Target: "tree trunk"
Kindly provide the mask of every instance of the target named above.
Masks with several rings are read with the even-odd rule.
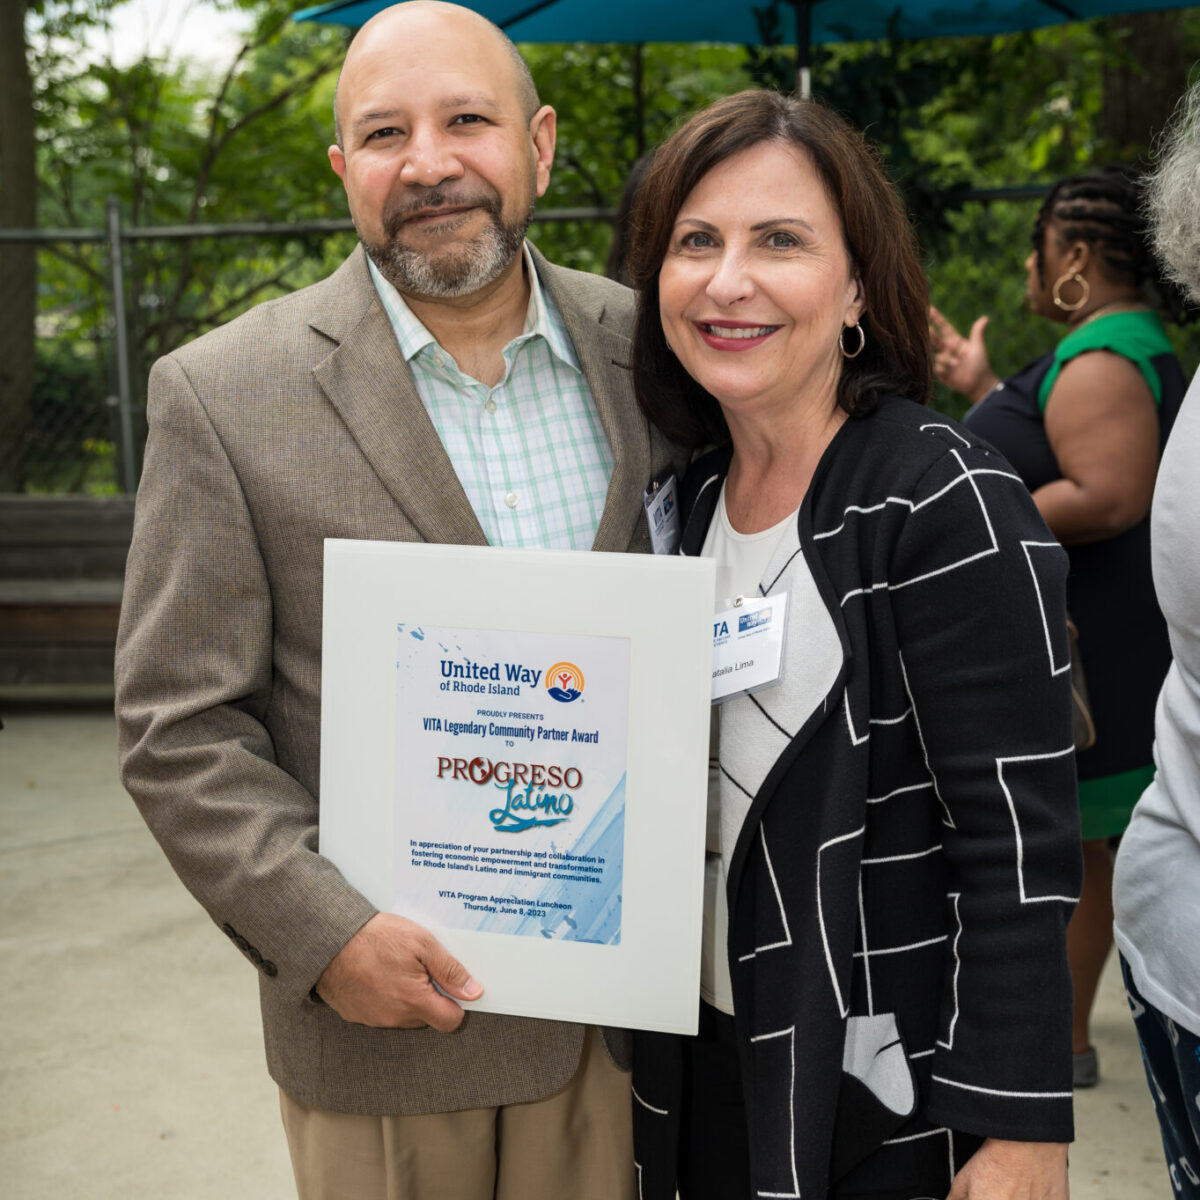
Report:
[[[26,449],[31,428],[34,381],[37,250],[33,243],[0,242],[0,293],[5,307],[0,326],[0,492],[21,491],[24,485]],[[29,0],[5,0],[0,5],[0,228],[33,228],[36,223],[37,198],[33,91],[26,53],[25,18]]]
[[[1097,131],[1112,157],[1132,163],[1145,160],[1156,135],[1163,128],[1188,84],[1188,75],[1193,56],[1186,42],[1183,14],[1178,11],[1135,13],[1108,21],[1107,28],[1115,53],[1107,57],[1103,72],[1103,96]]]

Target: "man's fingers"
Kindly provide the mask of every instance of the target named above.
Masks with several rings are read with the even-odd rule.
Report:
[[[476,999],[484,990],[429,931],[411,921],[392,914],[379,913],[369,920],[326,968],[317,984],[318,994],[347,1021],[383,1028],[419,1028],[427,1025],[445,1033],[460,1026],[464,1013],[454,999]],[[434,982],[449,995],[440,994]]]
[[[984,340],[984,335],[989,318],[986,314],[978,318],[972,325],[969,336],[969,340],[974,343],[978,343],[982,344]]]
[[[466,1014],[454,999],[475,1000],[482,994],[483,988],[460,962],[449,953],[432,935],[427,934],[419,956],[429,979],[428,990],[421,1003],[421,1015],[430,1027],[440,1032],[448,1033],[458,1028]],[[442,996],[438,988],[447,994]]]
[[[483,988],[459,961],[449,954],[437,940],[430,937],[430,944],[424,956],[424,965],[431,979],[445,992],[449,995],[462,1000],[475,1000],[482,994]]]
[[[456,1002],[438,993],[431,985],[428,998],[422,1007],[422,1015],[427,1025],[438,1032],[449,1033],[457,1029],[465,1017],[465,1012]]]

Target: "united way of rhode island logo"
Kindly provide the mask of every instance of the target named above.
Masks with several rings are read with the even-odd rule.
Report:
[[[582,672],[576,665],[565,661],[554,664],[546,671],[546,687],[553,698],[564,703],[569,703],[579,698],[585,686]]]

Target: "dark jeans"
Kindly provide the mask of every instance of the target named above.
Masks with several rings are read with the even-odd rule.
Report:
[[[1124,958],[1120,962],[1127,995],[1141,1047],[1144,1067],[1159,1123],[1168,1168],[1175,1195],[1191,1200],[1200,1200],[1200,1041],[1199,1037],[1176,1024],[1144,999],[1137,990]]]

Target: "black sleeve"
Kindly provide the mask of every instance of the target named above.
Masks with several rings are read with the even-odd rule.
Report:
[[[1071,988],[1066,955],[1066,929],[1082,880],[1065,615],[1066,555],[1045,527],[1024,485],[1000,455],[960,439],[922,477],[892,554],[888,585],[905,681],[942,812],[945,856],[949,872],[950,938],[947,945],[939,1035],[926,1114],[948,1127],[996,1138],[1058,1142],[1072,1139]]]

